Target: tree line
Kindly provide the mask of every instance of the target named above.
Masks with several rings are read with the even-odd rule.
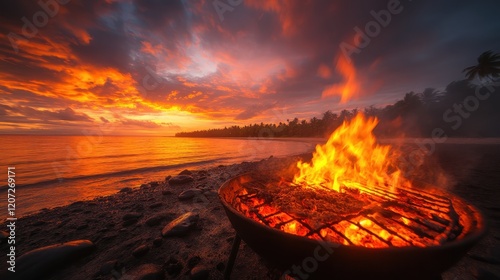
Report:
[[[308,120],[295,118],[279,123],[265,123],[226,127],[218,129],[211,129],[176,133],[177,137],[326,137],[345,121],[352,119],[359,111],[363,112],[366,116],[379,118],[379,123],[374,131],[378,136],[389,137],[407,136],[412,137],[430,137],[437,128],[445,132],[447,136],[456,137],[500,137],[500,85],[497,81],[500,76],[500,55],[489,51],[479,56],[477,65],[468,67],[464,70],[467,79],[452,82],[442,92],[432,88],[427,88],[420,93],[412,92],[406,93],[402,99],[390,105],[381,108],[373,106],[363,109],[343,110],[339,112],[325,111],[320,118],[314,117]],[[478,76],[481,84],[470,82]]]

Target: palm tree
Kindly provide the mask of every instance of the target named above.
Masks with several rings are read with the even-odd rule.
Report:
[[[428,106],[429,106],[439,101],[440,96],[441,98],[441,93],[435,89],[433,88],[427,88],[420,94],[420,98],[423,103]]]
[[[500,54],[496,54],[491,51],[487,51],[483,53],[478,57],[478,65],[468,67],[463,70],[463,72],[466,72],[466,77],[470,80],[474,79],[477,75],[480,79],[485,77],[492,78],[496,78],[500,77]]]

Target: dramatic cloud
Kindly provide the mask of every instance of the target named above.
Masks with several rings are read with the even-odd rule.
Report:
[[[216,9],[212,1],[112,0],[24,1],[6,0],[0,10],[0,126],[3,133],[74,133],[80,128],[95,129],[105,124],[115,128],[112,133],[125,132],[129,134],[153,133],[170,135],[178,131],[254,122],[277,122],[296,117],[312,118],[329,109],[334,111],[371,106],[384,106],[400,98],[408,91],[420,92],[428,87],[442,88],[452,81],[462,78],[461,69],[474,63],[477,56],[485,50],[500,50],[500,23],[496,18],[500,11],[497,1],[399,1],[395,0],[353,1],[246,0],[233,7],[229,1],[221,0],[229,9]]]
[[[13,122],[18,122],[23,123],[31,121],[36,122],[66,121],[69,122],[93,122],[93,119],[88,116],[88,115],[76,112],[70,108],[59,110],[52,111],[46,110],[39,110],[29,107],[24,107],[14,108],[5,105],[1,105],[0,109],[3,111],[2,114],[5,119],[0,118],[1,121],[5,121],[9,119]]]

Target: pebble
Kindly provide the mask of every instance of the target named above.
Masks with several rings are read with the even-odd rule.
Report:
[[[219,262],[216,267],[218,271],[223,272],[225,269],[225,264],[223,262]]]
[[[165,181],[168,182],[172,177],[173,176],[169,175],[165,177]]]
[[[140,187],[140,189],[147,189],[151,187],[151,185],[149,184],[142,184]]]
[[[129,226],[133,224],[137,223],[137,222],[142,215],[141,213],[135,212],[130,212],[132,213],[128,213],[123,216],[123,226]]]
[[[159,183],[161,182],[154,181],[153,182],[149,182],[149,185],[152,187],[156,187],[161,184]]]
[[[31,225],[34,226],[41,226],[46,224],[46,222],[41,220],[35,222]]]
[[[93,243],[89,240],[76,240],[65,243],[52,245],[36,249],[28,252],[19,257],[16,261],[16,275],[17,279],[41,279],[55,271],[60,271],[62,266],[70,263],[82,257],[89,255],[95,247]]]
[[[145,222],[146,225],[151,227],[159,225],[162,221],[166,219],[171,218],[171,214],[167,213],[159,213],[161,214],[157,214],[147,219]]]
[[[170,257],[168,261],[165,263],[165,267],[168,274],[175,277],[176,276],[182,271],[183,267],[183,265],[175,258],[174,257]]]
[[[117,268],[118,261],[116,260],[112,260],[104,263],[101,267],[99,271],[99,275],[106,275],[110,274],[113,270]]]
[[[159,207],[163,206],[163,203],[162,202],[158,202],[153,204],[152,204],[148,207],[151,209],[159,208]]]
[[[145,245],[141,245],[133,250],[132,255],[137,258],[139,258],[143,256],[148,253],[149,249],[150,249],[149,246]]]
[[[201,185],[197,187],[204,192],[209,192],[213,190],[213,188],[209,186],[205,186]]]
[[[500,279],[500,277],[497,276],[492,272],[488,270],[481,268],[476,268],[476,269],[472,271],[472,273],[477,280],[496,280]]]
[[[128,193],[132,191],[132,188],[128,187],[125,187],[123,188],[118,192],[123,193]]]
[[[77,213],[85,211],[81,208],[76,208],[70,211],[73,213]]]
[[[121,224],[125,227],[127,227],[136,223],[137,223],[138,220],[136,219],[130,219],[125,221]]]
[[[169,190],[163,190],[162,193],[164,195],[169,195],[173,194],[173,192]]]
[[[156,238],[153,240],[153,246],[156,247],[160,247],[162,243],[162,238],[160,237]]]
[[[201,262],[201,258],[198,256],[194,256],[189,259],[188,258],[187,265],[189,269],[193,268]]]
[[[76,228],[77,230],[81,230],[85,229],[89,227],[88,224],[83,224],[81,225]]]
[[[5,231],[0,231],[0,243],[2,243],[8,239],[9,235],[9,233]]]
[[[131,278],[126,278],[128,279],[141,280],[161,280],[165,279],[165,275],[163,270],[161,266],[154,264],[143,264],[134,269],[130,272],[130,275],[135,276]],[[122,279],[127,279],[123,277],[122,277]]]
[[[132,219],[138,219],[143,216],[141,215],[143,214],[136,212],[130,212],[132,213],[128,213],[123,216],[123,219],[124,221]]]
[[[189,183],[194,181],[193,177],[189,175],[179,175],[174,177],[173,177],[167,182],[171,185],[180,185]]]
[[[178,197],[179,200],[188,200],[194,198],[194,197],[202,194],[202,190],[198,189],[189,189],[180,193]]]
[[[500,264],[500,258],[492,255],[485,255],[469,254],[469,257],[478,261],[491,264]]]
[[[186,169],[186,170],[181,171],[178,175],[192,175],[192,172]]]
[[[195,267],[190,271],[190,279],[197,280],[204,280],[208,279],[209,276],[210,268],[206,266],[200,265]]]
[[[117,237],[119,235],[116,233],[110,233],[108,234],[101,238],[103,239],[100,240],[105,241],[109,241]]]
[[[162,232],[162,236],[164,237],[179,236],[183,236],[189,233],[191,229],[195,227],[199,219],[199,215],[191,212],[187,212],[179,217],[172,221],[163,228]]]

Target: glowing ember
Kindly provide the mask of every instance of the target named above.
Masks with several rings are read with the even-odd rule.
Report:
[[[372,248],[403,247],[422,247],[435,246],[464,238],[481,226],[481,218],[476,211],[458,198],[436,191],[430,192],[407,189],[398,189],[398,199],[392,199],[396,196],[389,189],[373,188],[371,192],[361,193],[358,189],[343,188],[343,192],[299,186],[291,182],[250,180],[245,177],[232,185],[233,191],[224,198],[239,212],[258,223],[292,234],[316,240],[322,240],[345,245]]]

